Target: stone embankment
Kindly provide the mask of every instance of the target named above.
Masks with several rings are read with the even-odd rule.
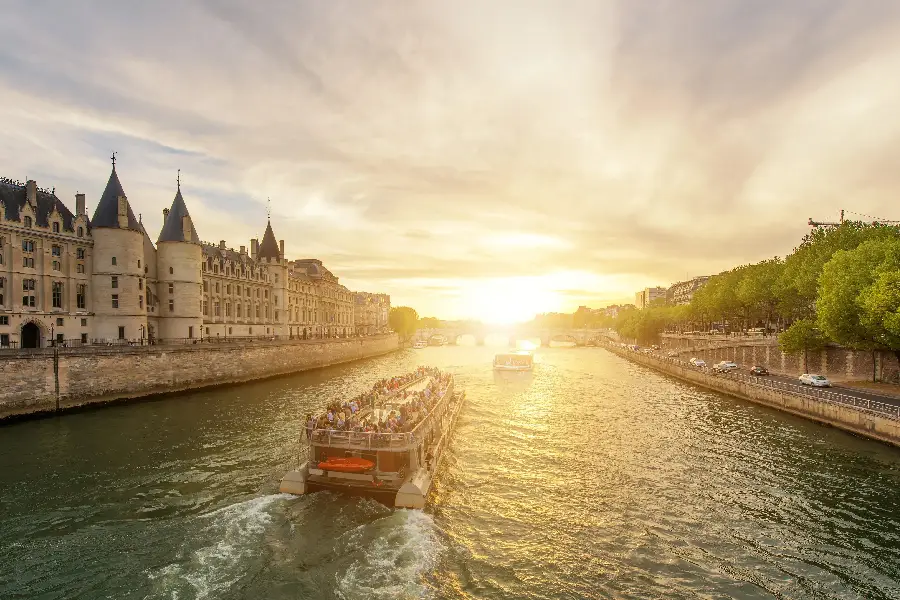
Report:
[[[803,354],[791,355],[780,352],[776,337],[755,338],[751,337],[699,336],[684,336],[663,334],[663,346],[668,350],[675,350],[682,358],[698,357],[711,364],[724,360],[729,360],[745,366],[762,365],[774,373],[795,376],[805,372],[822,374],[835,381],[871,381],[874,373],[879,381],[900,382],[900,365],[893,353],[881,352],[859,351],[831,345],[820,351],[807,353],[805,366]]]
[[[92,347],[75,349],[43,350],[32,353],[22,352],[0,356],[0,378],[4,383],[0,393],[0,419],[31,414],[50,413],[86,405],[166,394],[280,376],[390,353],[399,348],[397,334],[356,338],[295,341],[291,343],[265,342],[182,346]]]
[[[900,412],[886,415],[884,410],[869,408],[862,402],[856,405],[840,402],[837,394],[834,400],[830,400],[827,392],[820,393],[821,397],[816,397],[817,390],[807,390],[791,385],[779,387],[767,385],[762,381],[758,384],[753,383],[755,378],[743,376],[722,376],[704,372],[690,367],[682,362],[630,351],[610,344],[604,347],[628,360],[662,372],[687,382],[790,413],[867,437],[900,446]]]

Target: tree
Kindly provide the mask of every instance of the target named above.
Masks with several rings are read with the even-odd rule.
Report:
[[[803,352],[803,370],[808,371],[808,352],[820,350],[825,347],[827,341],[818,328],[814,320],[806,318],[795,321],[779,338],[779,346],[782,352],[793,355]]]
[[[392,307],[389,314],[388,321],[391,328],[405,341],[409,339],[416,331],[418,323],[418,313],[412,308],[404,306],[397,307]]]
[[[817,302],[818,322],[823,331],[836,342],[855,349],[894,352],[900,359],[900,337],[894,328],[900,296],[900,237],[875,239],[864,242],[854,249],[837,251],[824,267],[821,277]],[[877,378],[873,363],[873,381]]]
[[[443,324],[440,319],[433,317],[423,317],[418,320],[418,329],[434,329],[441,328]]]

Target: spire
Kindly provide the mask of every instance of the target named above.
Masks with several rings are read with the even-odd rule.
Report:
[[[200,240],[195,228],[180,190],[180,169],[177,181],[177,191],[171,207],[165,217],[165,221],[157,242],[185,242],[189,243],[200,244]],[[185,216],[187,219],[187,228],[185,225]]]
[[[258,250],[258,258],[262,259],[263,258],[279,259],[280,257],[279,245],[275,238],[271,225],[271,221],[269,218],[266,229]]]
[[[91,227],[120,228],[118,216],[118,198],[126,196],[115,170],[115,153],[113,153],[113,167],[109,179],[91,220]],[[130,207],[126,201],[127,209],[127,229],[138,231],[142,230]]]

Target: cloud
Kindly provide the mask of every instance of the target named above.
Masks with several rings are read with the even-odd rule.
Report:
[[[566,2],[521,1],[396,3],[174,0],[138,5],[107,0],[48,4],[22,0],[7,2],[0,26],[0,118],[5,123],[0,159],[9,178],[33,177],[71,201],[76,189],[96,203],[108,175],[110,151],[119,151],[118,169],[129,199],[152,233],[161,227],[161,210],[173,199],[175,171],[181,168],[186,200],[202,237],[240,246],[264,230],[267,199],[289,255],[319,257],[350,287],[393,293],[394,303],[411,303],[422,313],[469,317],[451,293],[522,277],[554,288],[545,311],[633,298],[633,290],[790,252],[807,229],[806,218],[833,218],[841,209],[896,218],[895,195],[900,176],[891,159],[900,151],[900,124],[895,117],[900,91],[900,3],[803,0],[781,5],[740,1]],[[573,272],[590,274],[567,286],[552,278]]]

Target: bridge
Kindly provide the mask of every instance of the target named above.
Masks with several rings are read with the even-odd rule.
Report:
[[[609,335],[609,331],[605,329],[545,328],[541,328],[527,325],[507,326],[501,326],[479,325],[475,324],[470,326],[423,329],[418,330],[415,335],[415,339],[427,340],[434,335],[443,335],[450,344],[456,344],[465,336],[471,336],[475,341],[477,345],[483,345],[485,338],[489,336],[506,337],[512,347],[518,340],[540,340],[541,345],[545,347],[549,346],[551,342],[573,342],[578,346],[592,345],[598,343],[600,339]]]

